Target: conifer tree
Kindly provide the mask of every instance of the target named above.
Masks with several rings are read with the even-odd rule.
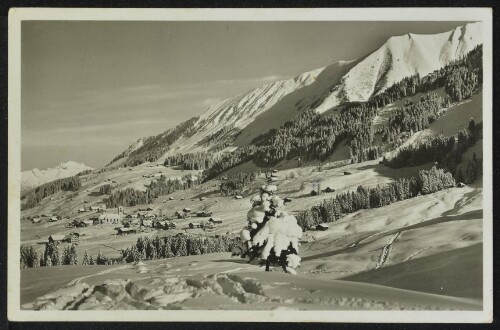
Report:
[[[90,265],[90,262],[88,254],[86,250],[85,249],[83,258],[82,262],[82,265]]]
[[[269,271],[270,264],[279,264],[286,272],[295,273],[295,268],[299,266],[300,262],[300,258],[298,255],[298,241],[302,235],[302,229],[297,224],[297,219],[288,213],[285,209],[283,200],[276,195],[277,189],[275,185],[268,184],[261,187],[260,198],[253,198],[253,205],[247,216],[248,220],[248,225],[240,232],[240,243],[232,249],[233,255],[240,255],[250,261],[257,260],[261,260],[266,266],[266,271]]]

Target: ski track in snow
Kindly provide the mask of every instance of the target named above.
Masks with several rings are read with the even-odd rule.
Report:
[[[131,268],[131,266],[127,264],[127,265],[122,266],[114,268],[108,269],[102,271],[96,272],[98,273],[88,275],[74,279],[67,284],[67,286],[70,286],[80,282],[84,279],[88,278],[102,275],[106,274],[119,270],[124,269]]]
[[[383,247],[382,251],[376,266],[375,269],[381,268],[385,264],[389,257],[395,242],[398,237],[400,236],[401,232],[397,232],[395,235],[390,238],[388,244]]]

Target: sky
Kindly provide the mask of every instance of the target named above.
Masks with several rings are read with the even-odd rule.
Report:
[[[409,33],[436,33],[448,31],[465,22],[177,22],[23,21],[21,31],[21,149],[22,170],[52,168],[60,163],[72,160],[94,167],[104,166],[140,137],[155,135],[204,112],[211,103],[245,92],[266,83],[295,76],[301,73],[325,66],[339,60],[355,60],[378,48],[391,36]]]

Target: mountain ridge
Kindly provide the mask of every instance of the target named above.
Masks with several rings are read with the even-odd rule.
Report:
[[[37,187],[43,184],[59,179],[70,177],[76,175],[81,172],[94,169],[82,163],[77,162],[73,161],[68,161],[60,164],[52,168],[42,169],[35,168],[31,170],[21,172],[21,193],[26,191]]]
[[[135,156],[141,159],[128,166],[138,162],[162,160],[166,156],[182,153],[191,153],[209,150],[228,151],[250,144],[253,139],[273,128],[277,128],[300,111],[312,109],[319,113],[323,113],[349,102],[364,102],[405,78],[417,74],[424,76],[465,55],[482,42],[481,37],[481,23],[470,23],[446,32],[435,34],[408,34],[390,37],[383,45],[360,59],[352,61],[339,61],[318,69],[305,72],[290,79],[275,81],[218,102],[208,107],[204,113],[158,135],[140,139],[143,143],[140,148],[134,148],[134,144],[113,160]],[[200,145],[199,141],[205,141],[212,136],[220,137],[219,141],[207,144]],[[147,158],[140,155],[147,152]],[[154,157],[150,156],[154,148]],[[161,144],[165,139],[169,142]]]

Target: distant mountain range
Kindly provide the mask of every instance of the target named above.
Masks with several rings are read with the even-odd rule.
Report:
[[[36,168],[32,170],[21,172],[21,192],[26,192],[26,191],[34,188],[46,183],[59,179],[70,177],[75,175],[86,170],[92,170],[93,168],[89,167],[85,164],[72,161],[60,164],[54,168],[50,168],[43,170]]]

